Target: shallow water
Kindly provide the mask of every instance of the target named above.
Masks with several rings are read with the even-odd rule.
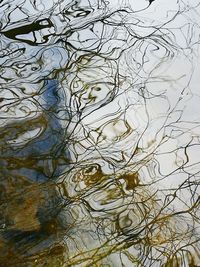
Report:
[[[151,1],[121,0],[33,1],[7,0],[0,3],[0,44],[0,213],[0,266],[61,266],[106,266],[121,267],[138,266],[157,267],[185,266],[190,267],[199,265],[200,259],[199,189],[200,155],[199,145],[200,125],[199,107],[200,101],[199,86],[199,40],[200,0],[187,1],[183,0],[171,1],[157,0]]]

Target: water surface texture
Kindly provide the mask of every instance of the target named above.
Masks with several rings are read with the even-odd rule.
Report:
[[[174,267],[195,267],[200,265],[200,211],[199,207],[200,143],[200,117],[199,113],[200,99],[199,79],[200,67],[200,1],[172,0],[156,0],[152,1],[140,0],[60,0],[3,0],[0,4],[0,203],[0,266],[48,267]]]

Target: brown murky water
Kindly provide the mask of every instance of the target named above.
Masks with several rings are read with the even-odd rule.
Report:
[[[39,1],[3,0],[0,4],[0,214],[0,266],[51,267],[96,267],[173,267],[194,267],[200,265],[199,182],[200,164],[199,160],[200,152],[200,119],[199,112],[200,98],[199,87],[200,1],[170,0],[139,1],[135,0],[87,0]]]

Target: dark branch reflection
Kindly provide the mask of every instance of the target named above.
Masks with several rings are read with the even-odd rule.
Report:
[[[169,1],[114,1],[93,0],[75,1],[44,1],[1,1],[0,8],[0,119],[0,266],[112,266],[116,267],[133,266],[163,267],[180,266],[198,266],[200,261],[199,186],[200,163],[199,158],[199,136],[200,132],[198,75],[199,71],[199,22],[200,2],[196,0],[191,3],[185,0]]]

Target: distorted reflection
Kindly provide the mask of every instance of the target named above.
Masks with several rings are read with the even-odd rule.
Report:
[[[191,267],[198,266],[200,261],[199,187],[200,155],[199,145],[200,125],[199,109],[200,99],[198,84],[199,80],[199,23],[200,1],[172,0],[139,1],[133,0],[77,0],[49,1],[10,0],[1,2],[0,11],[0,45],[0,190],[0,266],[62,266],[67,266],[160,267],[182,266]]]

